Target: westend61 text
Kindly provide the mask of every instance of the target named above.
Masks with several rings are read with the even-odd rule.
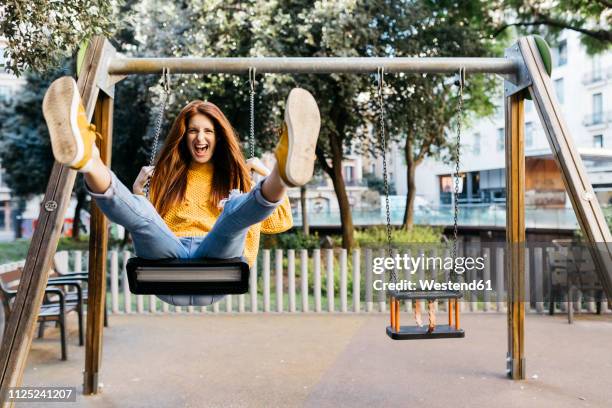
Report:
[[[485,261],[484,257],[456,257],[458,258],[433,256],[427,257],[422,254],[416,257],[411,257],[406,254],[402,255],[398,254],[393,257],[377,257],[373,259],[373,272],[380,275],[386,271],[397,270],[405,270],[413,274],[419,269],[428,270],[444,270],[453,271],[458,274],[462,274],[466,271],[475,270],[481,271],[485,268]]]
[[[492,287],[491,280],[474,280],[470,282],[453,282],[449,281],[445,282],[437,282],[433,280],[419,280],[418,282],[414,282],[406,280],[400,280],[397,282],[385,282],[381,280],[373,280],[373,286],[374,290],[381,291],[407,291],[424,290],[429,291],[433,290],[440,291],[482,291],[484,290],[489,291],[493,290]]]

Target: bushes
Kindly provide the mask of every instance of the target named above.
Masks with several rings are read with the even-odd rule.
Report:
[[[442,228],[425,226],[414,226],[410,232],[403,229],[392,229],[392,240],[394,244],[427,243],[439,243],[441,240]],[[387,231],[385,226],[378,226],[359,231],[355,231],[355,239],[359,247],[376,246],[387,244]]]
[[[272,235],[261,235],[260,248],[273,249],[306,249],[311,250],[320,247],[320,239],[317,233],[311,234],[307,236],[303,232],[298,230],[299,231]]]

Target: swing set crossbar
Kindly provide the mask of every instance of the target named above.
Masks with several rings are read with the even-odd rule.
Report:
[[[320,74],[345,73],[375,73],[379,67],[390,73],[410,73],[455,74],[461,67],[470,73],[487,73],[513,76],[519,73],[521,66],[520,60],[509,58],[437,58],[399,57],[395,58],[371,57],[285,57],[231,58],[206,57],[202,58],[185,57],[167,58],[118,58],[109,61],[108,75],[155,74],[161,74],[165,67],[172,73],[192,73],[199,74],[214,73],[247,74],[253,67],[258,74],[265,73]]]

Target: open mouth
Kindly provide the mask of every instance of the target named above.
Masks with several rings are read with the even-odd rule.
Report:
[[[208,150],[209,148],[209,144],[205,143],[198,143],[193,145],[194,147],[195,153],[200,156],[205,154]]]

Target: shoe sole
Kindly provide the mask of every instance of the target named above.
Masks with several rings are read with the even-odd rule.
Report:
[[[288,154],[285,166],[285,175],[288,182],[295,186],[301,186],[307,183],[312,177],[314,169],[315,154],[315,150],[320,128],[320,113],[316,102],[313,96],[306,90],[299,88],[295,88],[290,93],[287,99],[284,119],[287,126],[288,136]]]
[[[80,161],[84,153],[84,148],[77,122],[77,115],[80,98],[76,82],[70,77],[63,77],[53,82],[45,94],[43,101],[43,114],[48,127],[54,157],[59,162],[66,165],[74,165]]]

